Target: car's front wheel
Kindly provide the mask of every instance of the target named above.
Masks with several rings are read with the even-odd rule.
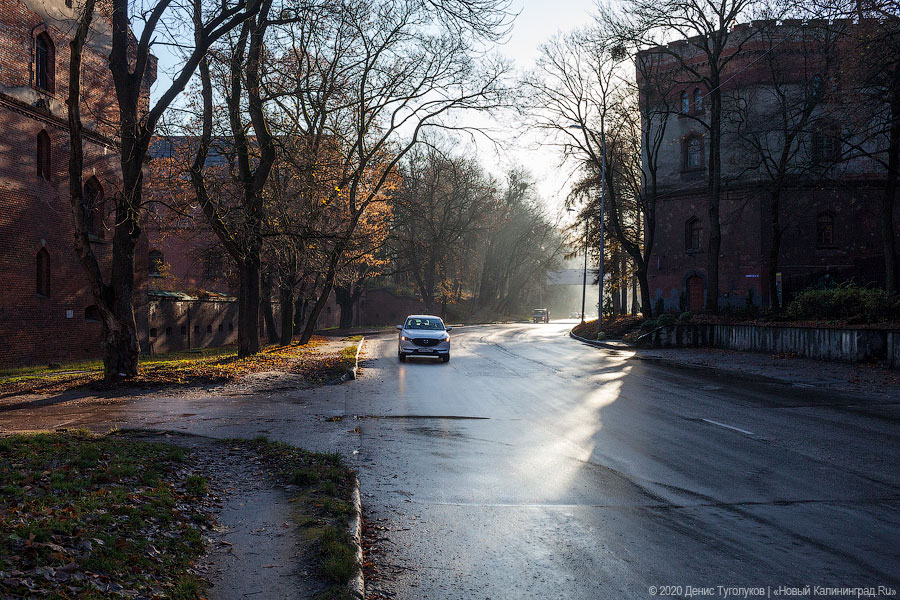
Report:
[[[450,361],[450,355],[448,354],[441,356],[441,360],[446,363]]]
[[[400,362],[406,362],[406,354],[405,354],[402,352],[398,352],[398,357]]]

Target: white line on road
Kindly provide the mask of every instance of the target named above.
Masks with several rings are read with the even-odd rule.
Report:
[[[755,435],[754,433],[743,429],[708,419],[701,419],[702,421],[735,431],[749,435]]]

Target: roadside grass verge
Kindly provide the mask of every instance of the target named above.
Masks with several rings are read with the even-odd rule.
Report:
[[[586,321],[575,326],[572,330],[574,334],[580,337],[591,340],[618,339],[631,330],[641,324],[643,318],[627,315],[619,315],[612,317],[604,317],[603,328],[598,337],[597,330],[597,319]]]
[[[342,341],[353,341],[351,345],[345,347],[336,353],[330,353],[324,356],[319,368],[316,372],[311,372],[304,378],[312,383],[321,384],[333,381],[351,369],[355,363],[357,351],[361,336],[355,336],[359,339],[351,340],[348,338]]]
[[[194,599],[204,597],[205,582],[191,573],[191,563],[204,553],[202,529],[211,523],[211,506],[204,500],[208,487],[204,477],[190,473],[187,450],[171,445],[130,440],[115,434],[101,436],[80,432],[16,435],[0,438],[0,597],[103,598],[133,597]]]
[[[292,487],[296,521],[303,531],[303,537],[313,542],[318,548],[321,573],[332,585],[319,596],[320,600],[340,600],[352,597],[347,590],[347,584],[355,575],[360,567],[357,559],[356,546],[348,532],[349,519],[355,517],[356,511],[352,498],[355,476],[338,454],[310,452],[284,443],[271,441],[263,435],[252,440],[226,440],[228,444],[234,446],[244,445],[261,457],[272,469],[279,482]]]
[[[238,380],[249,374],[264,371],[279,371],[297,374],[310,383],[323,383],[340,375],[347,362],[346,354],[351,347],[355,357],[356,345],[350,346],[337,353],[323,351],[321,347],[326,340],[315,336],[308,345],[302,346],[294,344],[288,346],[272,345],[263,348],[260,353],[243,359],[237,358],[237,349],[234,345],[156,355],[140,355],[138,376],[128,381],[127,385],[137,387],[187,386],[223,383]],[[28,393],[55,393],[85,386],[104,388],[102,380],[102,361],[96,360],[43,367],[25,367],[0,371],[0,397]]]

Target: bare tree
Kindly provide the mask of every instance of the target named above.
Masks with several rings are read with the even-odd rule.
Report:
[[[496,192],[492,182],[474,161],[450,154],[444,142],[442,149],[431,144],[410,152],[401,170],[402,186],[395,199],[395,216],[392,229],[392,245],[399,268],[410,275],[428,312],[433,312],[442,287],[442,283],[457,278],[452,276],[454,271],[458,271],[477,234],[485,225],[489,215],[496,205]]]
[[[481,281],[478,287],[478,305],[481,311],[490,315],[506,315],[525,309],[526,290],[544,289],[548,272],[557,268],[565,252],[565,242],[558,221],[549,216],[543,203],[536,194],[534,182],[529,173],[521,168],[513,168],[507,172],[507,179],[493,218],[489,221],[490,227],[485,233],[488,242],[484,253]]]
[[[640,286],[643,315],[651,316],[650,290],[647,278],[648,260],[653,248],[656,226],[657,177],[659,153],[665,138],[668,117],[674,110],[671,91],[675,83],[671,78],[657,75],[659,55],[639,52],[610,35],[619,22],[613,13],[601,13],[594,27],[566,35],[556,36],[543,46],[537,69],[526,78],[525,83],[531,93],[528,109],[533,125],[550,133],[561,147],[564,156],[577,159],[582,174],[569,201],[586,199],[578,219],[599,223],[601,210],[599,202],[604,140],[607,154],[606,187],[608,207],[607,220],[612,234],[632,259]],[[599,226],[588,242],[599,253]]]
[[[242,24],[237,35],[228,40],[222,49],[224,56],[221,62],[225,108],[227,112],[229,151],[234,160],[232,193],[210,194],[204,174],[212,137],[215,107],[210,60],[205,56],[200,65],[202,107],[202,130],[195,158],[190,170],[197,200],[213,230],[238,267],[239,279],[238,356],[243,357],[256,353],[260,348],[258,319],[260,306],[260,275],[265,213],[263,193],[276,157],[275,147],[261,93],[261,71],[272,0],[262,0],[257,15]],[[237,197],[237,208],[227,201],[233,195]],[[252,139],[248,132],[251,127],[254,133]],[[198,39],[202,34],[202,29],[198,29]]]
[[[70,134],[69,186],[75,224],[75,248],[86,273],[102,324],[102,340],[105,380],[114,381],[137,375],[139,349],[133,304],[135,248],[140,237],[143,213],[143,169],[149,146],[157,124],[163,113],[186,86],[211,44],[257,11],[257,0],[240,0],[204,7],[196,0],[193,5],[183,6],[167,0],[144,5],[123,0],[112,0],[112,26],[110,64],[118,108],[118,127],[120,134],[120,162],[123,180],[122,192],[114,197],[114,216],[111,267],[107,276],[91,248],[85,209],[81,112],[81,58],[96,8],[92,0],[87,1],[83,10],[76,35],[71,46],[68,107]],[[155,76],[156,61],[151,52],[156,36],[166,29],[165,36],[174,35],[175,13],[195,17],[198,27],[197,44],[183,44],[184,60],[171,82],[153,106],[149,105],[149,86]]]
[[[317,184],[330,192],[322,201],[331,208],[336,226],[320,243],[328,256],[322,269],[322,284],[300,339],[306,344],[333,288],[343,257],[349,251],[355,231],[370,209],[387,198],[400,161],[416,145],[423,131],[430,128],[462,128],[454,116],[465,110],[488,110],[506,103],[503,79],[508,67],[504,62],[484,56],[474,60],[482,31],[462,17],[469,13],[449,9],[468,5],[461,2],[437,3],[438,10],[428,3],[348,0],[329,18],[330,28],[308,27],[294,35],[304,48],[285,64],[299,63],[301,69],[285,69],[281,77],[286,94],[278,95],[283,136],[310,139],[310,171],[315,167]],[[506,2],[479,2],[495,11]]]
[[[829,16],[839,15],[853,24],[843,29],[844,38],[841,42],[840,95],[845,111],[840,120],[846,125],[841,132],[841,143],[849,149],[842,159],[864,158],[885,170],[886,178],[880,201],[879,219],[884,257],[885,288],[890,292],[897,292],[897,249],[894,217],[898,184],[900,180],[900,5],[894,0],[863,2],[844,0],[826,0],[817,5],[817,10]]]

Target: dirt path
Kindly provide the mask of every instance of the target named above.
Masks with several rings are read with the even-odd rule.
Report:
[[[274,482],[262,460],[247,450],[210,438],[166,432],[135,431],[126,433],[130,438],[174,444],[191,449],[192,468],[204,474],[209,480],[211,493],[217,497],[219,509],[216,514],[217,526],[208,532],[208,554],[197,564],[196,573],[211,583],[208,597],[212,600],[242,600],[246,598],[304,599],[313,597],[327,589],[328,583],[318,573],[314,548],[302,537],[290,500],[291,486],[283,486]]]

